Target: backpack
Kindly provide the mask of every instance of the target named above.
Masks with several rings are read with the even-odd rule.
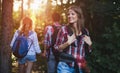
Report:
[[[23,35],[18,35],[18,36],[15,41],[12,47],[12,51],[14,56],[18,58],[24,58],[27,54],[32,44],[31,42],[30,47],[28,44],[27,37],[26,37]]]
[[[57,35],[59,31],[59,30],[61,27],[61,26],[57,28],[56,26],[52,25],[52,26],[54,30],[53,34],[52,35],[52,43],[51,48],[52,46],[52,52],[55,58],[56,62],[60,61],[59,60],[59,56],[58,58],[60,52],[54,48],[54,45],[56,41]],[[49,59],[49,56],[48,57]]]

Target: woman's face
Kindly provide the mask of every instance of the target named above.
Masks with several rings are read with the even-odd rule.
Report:
[[[68,22],[71,23],[77,23],[78,18],[77,14],[74,10],[70,9],[69,8],[68,15]]]

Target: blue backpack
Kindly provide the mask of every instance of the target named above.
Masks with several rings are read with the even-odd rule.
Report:
[[[32,42],[29,47],[28,42],[27,37],[26,37],[22,35],[18,35],[18,36],[15,41],[12,47],[13,55],[18,58],[24,58],[27,54],[32,44]]]

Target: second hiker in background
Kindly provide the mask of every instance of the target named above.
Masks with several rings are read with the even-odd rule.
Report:
[[[50,25],[45,28],[44,39],[44,49],[43,56],[46,56],[47,58],[47,69],[48,67],[47,72],[50,73],[56,73],[57,71],[56,72],[57,68],[57,63],[55,55],[54,47],[53,47],[55,43],[58,31],[61,27],[60,22],[59,24],[60,18],[60,17],[59,13],[55,12],[52,14],[53,25]]]

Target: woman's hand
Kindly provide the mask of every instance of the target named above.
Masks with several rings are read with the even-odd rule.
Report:
[[[83,39],[90,47],[92,44],[92,42],[89,36],[85,35]]]
[[[42,57],[46,57],[46,53],[42,53]]]
[[[59,50],[62,50],[71,45],[76,39],[75,34],[74,34],[71,36],[68,35],[67,38],[68,38],[67,42],[64,43],[59,46]]]
[[[67,38],[68,36],[68,41],[67,41],[69,45],[75,41],[76,39],[75,34],[71,35],[73,36],[69,36],[68,34]]]

